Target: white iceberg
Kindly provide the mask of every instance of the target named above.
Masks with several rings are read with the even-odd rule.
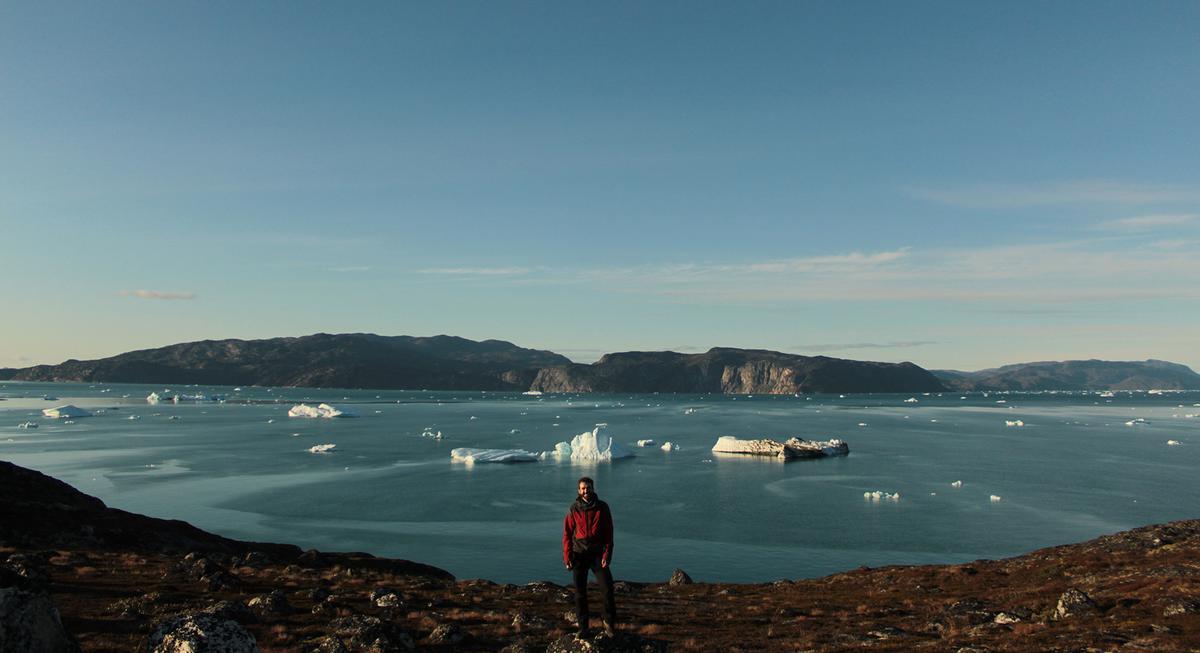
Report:
[[[146,398],[147,403],[154,405],[158,404],[161,400],[161,396],[155,392],[151,392]]]
[[[632,451],[609,436],[601,433],[603,425],[597,425],[595,429],[575,436],[570,443],[564,442],[558,442],[552,455],[557,458],[566,458],[574,462],[609,462],[616,459],[631,457],[634,455]]]
[[[825,441],[814,441],[793,437],[784,442],[780,442],[764,438],[752,440],[740,439],[733,436],[720,436],[712,451],[718,453],[760,455],[777,457],[785,460],[840,455],[845,455],[849,453],[848,445],[839,439],[833,439]]]
[[[72,418],[87,417],[93,415],[89,412],[73,405],[64,405],[55,408],[45,409],[42,412],[45,417],[57,419],[64,418]]]
[[[326,444],[321,444],[312,446],[308,450],[310,453],[323,454],[332,452],[335,448],[337,444],[328,443]]]
[[[1001,496],[997,495],[990,495],[989,500],[990,498],[990,502],[995,503],[1001,502],[1002,498]]]
[[[288,417],[315,418],[328,418],[351,417],[357,417],[356,413],[346,408],[325,403],[322,403],[315,407],[305,404],[299,404],[292,407],[288,412]]]
[[[539,396],[543,395],[543,392],[535,390],[530,390],[522,393],[522,395],[527,396]]]
[[[451,451],[451,461],[469,464],[482,463],[507,463],[536,462],[538,458],[537,454],[528,451],[517,449],[491,449],[469,448],[456,448]]]
[[[1143,418],[1135,418],[1135,419],[1125,422],[1125,425],[1130,426],[1136,426],[1140,425],[1149,424],[1149,421]]]
[[[953,482],[952,481],[951,486],[955,488],[961,488],[963,484],[962,480],[957,480]]]
[[[1167,441],[1167,445],[1172,446],[1176,446],[1182,444],[1178,441],[1173,439],[1171,439]]]
[[[641,439],[636,441],[637,447],[650,447],[656,445],[656,441],[653,439]]]
[[[1023,421],[1019,419],[1017,420],[1005,420],[1006,427],[1022,427],[1026,425]]]
[[[905,403],[918,403],[919,400],[914,397],[910,397],[910,398],[904,400]]]
[[[35,429],[39,427],[38,423],[30,421],[28,421],[18,424],[17,429]]]
[[[678,451],[679,449],[678,445],[668,441],[664,443],[661,447],[661,451],[667,452]]]
[[[862,494],[865,500],[873,502],[878,502],[883,500],[892,501],[899,501],[901,497],[900,492],[890,493],[883,491],[867,491]]]

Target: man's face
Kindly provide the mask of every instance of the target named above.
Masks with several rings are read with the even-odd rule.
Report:
[[[578,486],[578,492],[581,497],[583,497],[585,501],[590,501],[593,493],[593,489],[592,485],[586,482],[580,482]]]

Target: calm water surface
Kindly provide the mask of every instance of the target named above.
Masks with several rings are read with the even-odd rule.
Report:
[[[172,387],[178,392],[228,395],[227,403],[147,405],[143,397],[163,386],[110,384],[44,384],[0,382],[0,458],[58,477],[118,508],[165,518],[178,518],[232,538],[294,543],[305,548],[364,551],[434,564],[462,578],[483,577],[502,582],[567,579],[560,562],[561,523],[579,475],[594,476],[600,496],[612,505],[617,536],[613,567],[618,578],[661,581],[679,566],[699,580],[754,581],[817,576],[865,565],[955,562],[1008,556],[1150,523],[1200,516],[1200,392],[1162,394],[1007,394],[747,396],[677,395],[553,395],[530,397],[509,393]],[[588,467],[556,462],[469,467],[449,461],[455,447],[547,449],[599,423],[622,443],[645,438],[676,442],[681,450],[636,449],[636,458]],[[709,451],[719,435],[847,440],[850,457],[782,464],[773,460],[716,457]],[[288,419],[286,410],[299,401],[328,401],[352,406],[362,417],[330,420]],[[70,425],[42,417],[40,410],[66,403],[101,412]],[[862,493],[876,490],[901,494],[898,501],[871,502]],[[311,454],[309,446],[336,443],[333,454]],[[444,433],[441,442],[421,436],[426,427]],[[17,429],[25,420],[39,423],[39,429]],[[1025,427],[1006,427],[1005,420],[1023,420]]]

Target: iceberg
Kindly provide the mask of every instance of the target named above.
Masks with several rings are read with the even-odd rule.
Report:
[[[665,452],[670,452],[679,450],[679,446],[673,443],[668,441],[661,446],[661,450]]]
[[[863,493],[864,499],[873,502],[878,502],[882,500],[895,501],[899,501],[901,497],[900,492],[892,493],[881,491],[867,491]]]
[[[62,418],[72,418],[87,417],[93,415],[89,412],[73,405],[64,405],[55,408],[45,409],[42,412],[45,417],[57,419]]]
[[[1167,445],[1172,446],[1177,446],[1181,444],[1178,440],[1171,439],[1167,441]]]
[[[321,444],[312,446],[307,450],[311,453],[316,453],[321,454],[328,453],[332,452],[335,448],[337,444],[330,443],[325,444]]]
[[[637,447],[648,447],[655,446],[656,444],[655,440],[651,439],[641,439],[636,441]]]
[[[542,396],[543,392],[535,390],[530,390],[522,393],[522,395],[527,396]]]
[[[288,417],[320,418],[357,417],[357,414],[349,409],[325,403],[322,403],[315,407],[304,404],[299,404],[292,407],[288,412]]]
[[[551,455],[557,458],[568,458],[573,462],[591,463],[596,462],[609,462],[616,459],[630,457],[634,455],[632,451],[609,436],[601,433],[603,426],[599,425],[591,431],[582,433],[574,437],[570,443],[564,442],[557,443],[554,451]]]
[[[904,400],[905,403],[918,403],[919,399],[918,401],[915,397],[911,397],[909,398]]]
[[[535,453],[518,449],[490,449],[468,448],[456,448],[451,451],[451,461],[469,464],[482,463],[509,463],[536,462],[539,458]]]
[[[759,455],[776,457],[787,460],[849,454],[848,445],[839,439],[833,439],[826,441],[813,441],[794,437],[782,442],[766,439],[745,440],[730,436],[721,436],[711,450],[716,453]]]
[[[997,495],[990,495],[989,499],[991,503],[996,503],[1001,502],[1002,498],[1001,496]]]
[[[951,486],[955,488],[961,488],[963,484],[962,480],[957,480],[953,482],[952,481]]]
[[[35,429],[39,427],[38,423],[30,421],[28,421],[18,424],[17,429]]]
[[[1026,425],[1023,421],[1019,419],[1017,420],[1005,420],[1006,427],[1022,427]]]
[[[151,392],[146,398],[147,403],[154,405],[158,404],[161,400],[161,396],[155,392]]]

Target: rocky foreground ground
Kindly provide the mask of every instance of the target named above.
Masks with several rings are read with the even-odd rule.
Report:
[[[302,551],[293,546],[232,541],[175,521],[157,520],[117,510],[37,472],[0,462],[0,653],[35,651],[279,651],[336,653],[346,651],[847,651],[1200,651],[1200,519],[1151,526],[1003,560],[937,566],[864,568],[823,578],[759,584],[692,584],[681,571],[664,583],[617,583],[621,618],[616,637],[574,638],[570,589],[548,582],[506,586],[483,580],[457,580],[445,571],[411,562],[358,554]]]

